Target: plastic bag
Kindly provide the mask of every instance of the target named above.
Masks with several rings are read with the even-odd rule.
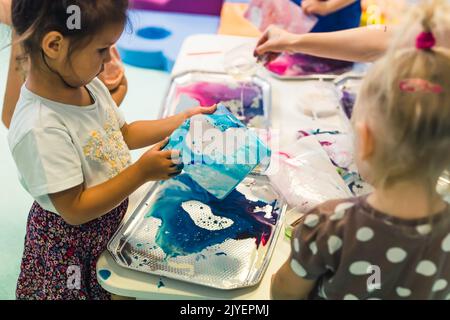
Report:
[[[288,156],[279,156],[277,169],[272,172],[270,167],[267,173],[271,182],[282,194],[291,207],[296,207],[306,213],[318,205],[328,200],[352,197],[351,193],[341,176],[337,173],[336,169],[330,161],[327,154],[314,136],[303,138],[293,147]]]
[[[310,16],[305,14],[301,8],[293,3],[289,0],[252,0],[246,13],[245,12],[245,17],[261,31],[264,32],[271,24],[278,26],[283,29],[293,33],[301,34],[310,32],[314,27],[318,21],[317,17],[312,15]]]

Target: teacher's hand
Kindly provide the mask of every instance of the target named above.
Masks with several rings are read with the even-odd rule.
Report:
[[[295,35],[275,26],[270,26],[263,34],[259,40],[256,47],[254,54],[261,61],[267,63],[275,59],[280,53],[285,52],[291,52],[291,48],[295,39]]]

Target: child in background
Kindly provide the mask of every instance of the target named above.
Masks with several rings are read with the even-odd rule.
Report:
[[[311,32],[315,33],[322,32],[329,32],[355,28],[360,25],[362,11],[361,6],[361,0],[291,0],[296,4],[300,5],[306,14],[313,14],[319,17],[319,21],[318,22]]]
[[[4,125],[9,128],[10,124],[20,92],[20,88],[25,80],[26,71],[28,68],[28,60],[22,51],[20,44],[17,44],[17,37],[13,31],[12,36],[11,55],[9,69],[2,111],[2,120]],[[117,50],[114,45],[111,49],[112,60],[105,65],[105,70],[99,75],[99,79],[106,85],[117,105],[120,106],[124,99],[128,90],[127,80],[124,73],[124,68]],[[11,0],[0,0],[0,24],[11,25]]]
[[[28,217],[24,252],[16,294],[18,299],[109,299],[110,295],[96,281],[96,262],[119,225],[127,209],[129,195],[146,182],[168,179],[180,173],[182,168],[178,155],[170,151],[162,151],[168,140],[161,141],[132,165],[129,150],[153,145],[167,137],[187,119],[196,114],[215,112],[215,107],[190,109],[184,113],[159,121],[143,121],[127,124],[105,85],[97,77],[111,59],[111,48],[122,34],[127,18],[128,0],[72,0],[69,4],[64,0],[12,0],[13,26],[30,61],[30,68],[13,117],[8,137],[9,146],[20,174],[21,183],[35,200]],[[76,5],[80,8],[81,29],[69,29],[66,22],[69,17],[67,5]]]
[[[305,216],[293,232],[291,257],[273,277],[272,294],[274,298],[299,299],[450,299],[450,207],[436,192],[437,180],[450,163],[450,52],[448,48],[437,46],[435,34],[442,34],[442,26],[449,26],[450,4],[442,0],[434,0],[414,8],[409,17],[399,32],[388,54],[375,64],[364,81],[353,118],[356,137],[356,157],[361,174],[376,188],[373,193],[366,197],[326,202]]]

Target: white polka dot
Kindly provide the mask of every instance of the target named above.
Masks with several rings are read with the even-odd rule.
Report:
[[[431,276],[435,274],[437,269],[434,263],[428,260],[423,260],[417,265],[416,272],[422,275],[427,276]]]
[[[314,256],[318,251],[318,250],[316,242],[312,242],[309,246],[310,249]]]
[[[368,241],[372,239],[374,235],[374,233],[372,229],[367,227],[361,227],[357,232],[356,238],[360,241],[364,242]]]
[[[319,220],[319,216],[315,214],[309,214],[305,219],[305,220],[304,224],[309,227],[312,228],[316,226],[318,224]]]
[[[446,252],[450,252],[450,234],[448,234],[444,239],[441,246],[443,251]]]
[[[348,294],[344,296],[344,300],[359,300],[357,297],[351,294]]]
[[[332,221],[336,221],[340,220],[344,217],[345,213],[345,211],[340,211],[342,212],[334,213],[334,214],[330,216],[330,220]]]
[[[369,298],[366,300],[380,300],[382,299],[378,298],[372,297],[374,298]]]
[[[397,286],[396,291],[398,295],[398,296],[403,297],[407,297],[411,295],[411,290],[410,290],[406,288],[398,287]]]
[[[346,203],[342,203],[336,206],[335,210],[335,214],[336,213],[340,212],[345,211],[350,208],[354,206],[354,203],[348,202],[344,202]]]
[[[431,225],[427,224],[423,225],[421,225],[416,227],[417,232],[422,235],[426,235],[430,233],[432,229]]]
[[[369,262],[365,261],[358,261],[356,262],[355,262],[350,266],[349,271],[354,275],[365,275],[370,273],[370,269],[371,265]]]
[[[342,247],[342,241],[339,237],[335,236],[330,236],[327,242],[328,246],[329,253],[332,254],[333,254],[337,251]]]
[[[445,299],[446,300],[450,300],[450,294],[448,294]]]
[[[302,277],[302,278],[306,276],[307,274],[306,270],[294,259],[293,259],[290,264],[292,269],[298,276]]]
[[[386,254],[388,260],[392,263],[398,263],[403,262],[407,255],[407,252],[401,248],[395,247],[389,249]]]
[[[330,216],[330,220],[334,221],[339,220],[343,218],[346,212],[346,210],[354,206],[354,203],[345,202],[347,203],[342,203],[337,206],[336,207],[333,215]]]
[[[438,279],[434,284],[432,288],[432,292],[440,291],[446,288],[448,283],[447,282],[445,279]]]
[[[299,240],[296,238],[295,238],[293,243],[294,249],[296,253],[299,253]]]

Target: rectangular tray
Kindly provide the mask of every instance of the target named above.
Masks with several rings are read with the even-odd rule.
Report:
[[[367,70],[369,65],[360,63],[354,63],[353,69],[341,74],[315,74],[300,76],[282,76],[271,71],[266,69],[265,71],[270,75],[275,78],[279,80],[293,81],[306,80],[319,80],[317,79],[328,81],[339,81],[339,79],[353,76],[362,78]]]
[[[253,286],[260,282],[269,262],[282,226],[287,205],[271,185],[266,176],[252,174],[236,188],[242,192],[236,191],[229,196],[234,201],[239,198],[244,203],[255,203],[247,199],[265,201],[260,202],[253,215],[249,213],[250,205],[238,206],[235,202],[228,203],[234,215],[235,231],[232,225],[217,232],[213,231],[205,231],[205,224],[202,229],[195,227],[204,224],[206,219],[192,218],[191,214],[197,214],[178,211],[162,212],[160,217],[148,216],[149,212],[160,207],[169,210],[171,199],[168,206],[155,203],[165,198],[164,183],[157,183],[152,187],[136,209],[127,219],[123,221],[108,245],[108,249],[117,263],[123,267],[147,273],[223,290],[228,290]],[[186,237],[185,243],[201,243],[193,252],[177,255],[166,255],[162,248],[174,250],[171,246],[177,243],[179,234],[183,234],[183,230],[189,230],[192,222],[196,232],[187,232],[181,237]],[[261,230],[271,230],[270,235],[266,235],[265,240],[257,244],[256,238],[244,237],[246,230],[240,220],[243,214],[247,214],[242,221],[257,221],[250,230],[256,230],[255,225],[263,226]],[[239,230],[237,239],[225,236],[225,241],[207,246],[206,243],[212,239],[224,239],[223,230],[234,230],[230,234]],[[163,242],[162,247],[157,243],[157,231],[162,227],[160,235],[175,236],[176,241]],[[212,210],[216,215],[214,219],[231,216],[223,213],[217,214],[218,203],[208,202],[213,205]],[[180,217],[180,229],[170,229],[166,227],[176,220]],[[180,206],[185,210],[187,205],[195,207],[196,203],[189,201]],[[197,195],[201,193],[194,190],[192,199],[198,199]],[[260,204],[271,203],[271,207],[264,207]],[[189,178],[179,176],[182,182]],[[162,224],[161,216],[166,222]],[[179,233],[172,230],[182,230]],[[172,183],[177,180],[171,179]],[[200,250],[202,246],[206,247]]]
[[[270,84],[265,80],[257,76],[248,77],[238,81],[231,76],[225,73],[197,71],[190,71],[175,76],[172,80],[165,99],[160,114],[160,118],[171,116],[183,111],[187,108],[199,105],[207,106],[217,103],[222,102],[229,106],[230,111],[251,128],[264,129],[270,128],[271,122],[271,107],[272,101]],[[245,101],[245,119],[240,116],[237,109],[237,102],[242,100],[242,96]],[[251,98],[258,92],[258,100],[260,103],[256,108],[256,104],[252,105],[255,100]],[[246,83],[242,90],[239,86],[243,83]]]

